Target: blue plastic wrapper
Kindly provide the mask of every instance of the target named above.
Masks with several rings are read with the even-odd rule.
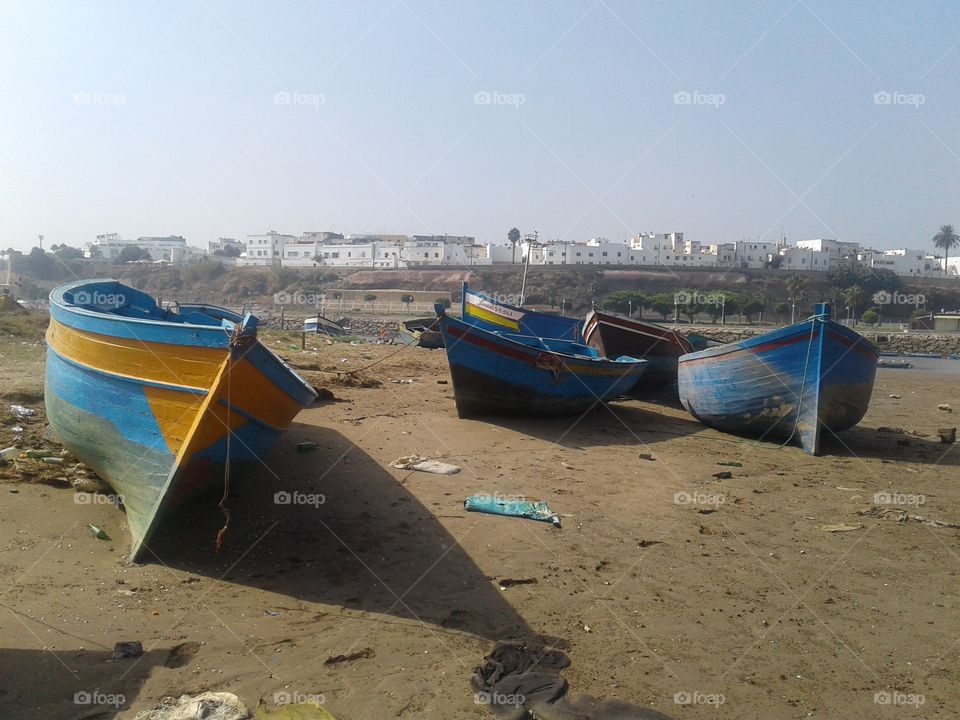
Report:
[[[497,495],[474,495],[468,497],[464,502],[464,508],[468,511],[523,518],[552,523],[555,527],[561,527],[560,517],[551,511],[546,501],[513,500]]]

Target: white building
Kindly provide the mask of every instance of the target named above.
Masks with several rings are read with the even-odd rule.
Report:
[[[942,260],[938,261],[923,250],[901,248],[879,252],[868,250],[860,253],[858,257],[860,263],[869,268],[887,270],[901,276],[914,277],[934,276],[940,274],[942,266]]]
[[[768,266],[773,256],[778,255],[781,247],[778,242],[764,242],[758,241],[737,241],[735,246],[734,261],[734,266],[745,268],[764,268]]]
[[[98,235],[94,241],[86,243],[83,251],[84,257],[91,258],[97,258],[110,261],[117,259],[124,247],[135,245],[135,241],[124,238],[117,233],[107,233],[102,235]]]
[[[245,246],[242,242],[232,238],[221,237],[214,241],[208,241],[208,246],[207,250],[208,254],[221,253],[228,248],[232,248],[242,253],[245,251]]]
[[[134,244],[147,251],[154,262],[168,262],[179,265],[188,263],[197,260],[205,255],[202,249],[189,245],[182,236],[142,236],[137,238]]]
[[[282,264],[284,248],[287,242],[291,242],[295,240],[294,236],[278,233],[272,230],[263,235],[247,235],[246,250],[238,259],[238,264],[246,266],[277,266]]]
[[[125,247],[138,247],[148,252],[153,262],[169,262],[173,264],[185,264],[199,259],[205,255],[203,250],[188,244],[183,236],[141,236],[135,240],[124,238],[116,233],[98,235],[94,241],[86,243],[83,251],[84,257],[102,259],[108,261],[116,261]]]
[[[822,269],[826,257],[826,268],[831,270],[856,260],[860,251],[859,243],[820,238],[815,239],[797,241],[796,248],[814,251],[817,255],[811,259],[820,261],[814,263],[816,269]]]

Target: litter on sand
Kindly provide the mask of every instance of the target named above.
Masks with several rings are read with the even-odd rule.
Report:
[[[934,527],[949,528],[960,528],[960,523],[954,523],[941,521],[928,518],[920,515],[909,513],[904,510],[895,508],[883,508],[875,506],[867,510],[859,511],[857,515],[881,518],[903,523],[909,520]]]
[[[300,703],[283,705],[273,708],[262,706],[255,711],[254,720],[336,720],[333,715],[320,705],[313,703]]]
[[[863,525],[835,524],[830,524],[828,525],[816,526],[823,531],[834,533],[839,532],[847,532],[862,529]]]
[[[467,511],[523,518],[552,523],[556,527],[561,527],[560,516],[551,511],[546,501],[540,501],[510,500],[498,495],[476,495],[465,498],[464,507]]]
[[[10,411],[19,417],[23,418],[28,417],[34,416],[37,412],[35,410],[16,404],[10,405]]]
[[[461,472],[461,468],[455,465],[450,464],[424,458],[418,455],[412,455],[399,458],[392,463],[392,467],[405,470],[412,470],[443,475],[453,475]]]
[[[87,524],[91,532],[97,539],[106,540],[111,540],[106,531],[92,524]]]
[[[235,694],[222,692],[205,692],[195,696],[183,695],[178,698],[165,698],[151,710],[139,712],[133,720],[195,720],[200,717],[206,720],[249,720],[250,712],[241,700]]]

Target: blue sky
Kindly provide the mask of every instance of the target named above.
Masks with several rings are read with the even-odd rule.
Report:
[[[625,238],[639,231],[682,231],[706,243],[761,237],[836,237],[881,247],[926,247],[940,224],[960,221],[960,2],[829,2],[821,0],[754,2],[419,2],[297,3],[163,2],[47,3],[31,0],[0,4],[0,245],[26,249],[43,233],[47,243],[79,244],[110,230],[127,236],[181,234],[193,243],[273,229],[468,234],[499,243],[512,225],[551,239]]]

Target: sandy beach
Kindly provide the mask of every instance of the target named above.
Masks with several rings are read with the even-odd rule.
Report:
[[[137,566],[124,561],[129,539],[122,511],[95,495],[79,495],[32,460],[0,469],[4,506],[0,516],[0,717],[24,719],[132,718],[164,697],[209,690],[234,692],[252,708],[288,699],[319,700],[339,720],[494,717],[475,699],[468,680],[483,656],[501,639],[541,640],[568,652],[570,694],[629,700],[683,719],[954,718],[960,703],[960,599],[957,592],[960,546],[959,452],[935,438],[937,427],[955,426],[960,406],[960,374],[880,369],[869,411],[859,426],[829,441],[825,457],[809,457],[796,447],[747,440],[704,428],[669,397],[615,402],[578,419],[469,421],[456,418],[445,352],[392,346],[317,343],[301,353],[292,337],[272,335],[268,343],[310,381],[334,395],[304,411],[261,465],[232,478],[229,506],[234,520],[220,556],[213,549],[222,518],[214,498],[200,498],[171,517],[151,547],[155,559]],[[43,344],[35,339],[8,338],[3,353],[4,411],[14,402],[37,411],[33,417],[3,416],[0,448],[14,443],[14,426],[24,427],[22,447],[41,441]],[[463,498],[480,492],[547,501],[564,526],[464,512]],[[412,453],[458,465],[463,471],[447,477],[392,468],[392,460]],[[146,651],[140,658],[111,660],[115,642],[138,640]],[[322,371],[358,368],[380,360],[355,382]],[[302,504],[276,504],[275,493],[301,493]],[[111,540],[94,538],[89,523],[105,530]],[[312,452],[296,452],[298,442],[317,443]]]

